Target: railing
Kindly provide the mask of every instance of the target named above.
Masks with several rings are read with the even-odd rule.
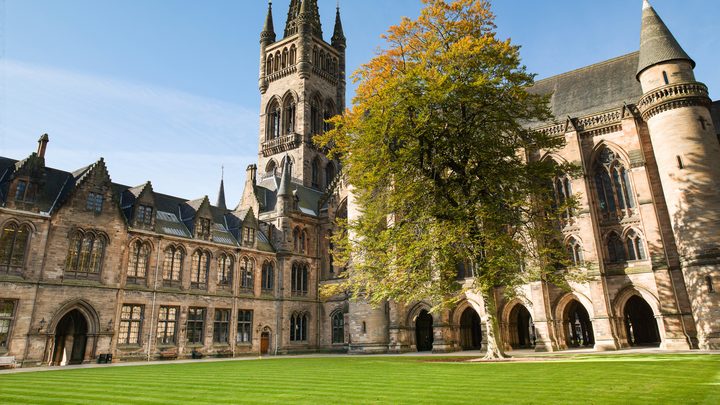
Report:
[[[262,152],[265,157],[295,148],[299,146],[301,141],[301,135],[296,133],[291,133],[286,135],[263,142],[262,147]]]
[[[647,115],[651,116],[654,115],[652,111],[655,107],[680,99],[695,98],[710,101],[709,96],[708,89],[704,84],[697,82],[683,83],[668,85],[657,89],[643,96],[637,106],[644,117]]]

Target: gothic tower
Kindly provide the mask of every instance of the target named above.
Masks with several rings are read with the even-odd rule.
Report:
[[[682,48],[648,1],[644,0],[640,54],[637,76],[644,94],[638,105],[642,118],[646,122],[658,168],[661,185],[681,261],[682,272],[698,329],[699,346],[704,349],[720,348],[720,299],[707,286],[720,277],[720,148],[709,109],[711,103],[706,85],[696,81],[693,70],[696,64]]]
[[[259,86],[261,94],[260,144],[258,174],[261,179],[278,174],[286,156],[291,159],[293,182],[323,191],[337,173],[336,163],[328,160],[323,151],[313,145],[312,137],[329,129],[325,120],[343,111],[345,107],[345,51],[346,45],[338,7],[333,37],[330,44],[324,41],[317,0],[291,0],[283,38],[276,41],[272,12],[272,3],[270,3],[264,28],[261,34],[261,57]]]

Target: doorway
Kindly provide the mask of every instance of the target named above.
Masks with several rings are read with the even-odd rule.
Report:
[[[62,366],[76,364],[80,364],[84,361],[87,342],[88,324],[86,318],[79,310],[75,309],[67,313],[58,323],[55,332],[55,341],[53,357],[53,364]]]
[[[476,311],[472,308],[468,308],[461,314],[460,327],[460,342],[463,350],[476,350],[480,349],[482,344],[481,325],[481,320]]]
[[[510,344],[513,349],[530,348],[535,347],[535,330],[533,321],[530,313],[522,304],[517,304],[511,311],[509,319],[509,324]]]
[[[563,326],[566,338],[566,343],[567,347],[589,347],[594,345],[594,335],[592,325],[588,312],[582,304],[575,299],[568,304],[563,321]]]
[[[660,343],[660,336],[657,322],[652,309],[645,300],[638,296],[633,296],[626,303],[624,309],[624,317],[628,343],[632,346],[658,346]]]
[[[427,310],[422,310],[416,319],[415,325],[416,333],[416,346],[418,352],[432,351],[434,338],[433,333],[433,318]]]
[[[268,332],[262,332],[261,336],[260,349],[261,354],[267,354],[269,353],[270,341],[270,333]]]

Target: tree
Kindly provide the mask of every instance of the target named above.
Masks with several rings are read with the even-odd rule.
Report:
[[[317,145],[330,145],[330,154],[341,159],[360,214],[347,224],[350,241],[335,240],[338,259],[347,251],[354,257],[339,288],[377,304],[389,299],[405,303],[430,298],[440,305],[448,305],[459,299],[463,291],[457,280],[457,264],[467,260],[475,267],[473,289],[482,295],[487,316],[487,357],[503,357],[496,316],[496,286],[505,286],[510,290],[530,280],[548,280],[558,275],[566,253],[555,237],[556,227],[552,226],[561,210],[548,194],[548,178],[570,169],[539,158],[540,154],[561,147],[565,140],[527,129],[527,124],[550,119],[546,98],[528,93],[533,77],[520,62],[519,47],[497,37],[489,2],[482,0],[423,0],[425,6],[417,20],[404,19],[384,36],[388,46],[352,76],[359,84],[353,106],[345,115],[333,118],[334,130],[315,138]]]

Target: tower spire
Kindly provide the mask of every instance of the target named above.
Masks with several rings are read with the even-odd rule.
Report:
[[[682,48],[666,25],[656,12],[648,0],[643,0],[642,22],[640,52],[638,69],[637,73],[638,77],[645,70],[657,64],[674,60],[684,60],[689,62],[694,69],[695,63]]]
[[[340,11],[339,0],[338,0],[336,10],[336,16],[333,37],[332,35],[331,41],[332,45],[336,47],[340,45],[345,45],[346,40],[343,29],[341,20]]]
[[[224,184],[224,166],[222,166],[221,169],[221,179],[216,206],[221,209],[226,210],[227,208],[225,195]]]
[[[275,42],[276,38],[274,27],[272,11],[272,1],[270,0],[268,3],[268,10],[265,23],[261,35],[261,41],[267,44]]]
[[[304,23],[308,24],[310,28],[309,32],[317,36],[322,37],[322,31],[317,0],[291,0],[284,35],[285,38],[297,34],[299,31],[299,26]]]
[[[291,164],[289,155],[286,154],[282,171],[280,184],[278,188],[277,196],[280,197],[282,196],[289,197],[291,194],[290,188],[291,184]]]

